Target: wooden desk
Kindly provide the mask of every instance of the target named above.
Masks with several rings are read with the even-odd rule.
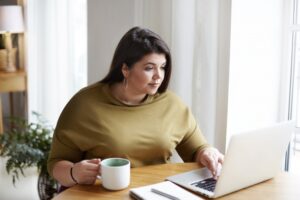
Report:
[[[56,196],[53,200],[87,200],[85,199],[94,200],[113,200],[117,199],[128,200],[132,199],[129,195],[129,189],[135,187],[142,186],[159,182],[164,181],[165,177],[190,170],[198,168],[197,164],[193,163],[180,163],[176,164],[165,164],[131,169],[131,183],[129,188],[119,191],[107,191],[101,187],[100,182],[96,182],[96,184],[91,186],[85,186],[77,185],[68,189]],[[300,176],[294,176],[288,173],[282,172],[275,178],[231,194],[225,196],[217,199],[220,200],[286,200],[300,200]]]
[[[1,93],[6,92],[9,92],[10,94],[10,113],[13,114],[13,99],[12,92],[15,92],[26,91],[27,86],[26,83],[27,83],[26,78],[26,73],[24,70],[20,70],[16,72],[1,72],[0,70],[0,93]],[[0,95],[0,134],[3,133],[3,123],[1,95],[1,94]]]

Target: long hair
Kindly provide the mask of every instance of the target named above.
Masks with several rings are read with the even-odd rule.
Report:
[[[100,82],[103,83],[113,84],[118,82],[122,82],[124,79],[122,72],[122,68],[123,64],[127,65],[130,70],[135,63],[142,59],[146,55],[153,53],[164,54],[166,58],[165,75],[164,79],[161,85],[158,89],[159,93],[165,92],[168,87],[170,79],[172,66],[171,61],[171,56],[170,51],[167,45],[161,38],[159,35],[148,29],[138,27],[134,27],[127,32],[121,39],[114,53],[109,72]]]

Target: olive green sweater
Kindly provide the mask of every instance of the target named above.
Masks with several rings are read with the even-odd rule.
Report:
[[[83,89],[76,94],[68,103],[61,114],[54,133],[53,140],[48,162],[48,170],[51,175],[55,163],[61,160],[68,160],[72,162],[78,162],[84,159],[116,157],[123,157],[129,159],[133,167],[155,164],[167,163],[172,155],[171,150],[176,149],[184,161],[192,161],[194,154],[199,148],[203,148],[207,146],[206,141],[200,131],[195,120],[190,111],[175,94],[169,91],[162,94],[157,94],[152,96],[148,96],[142,104],[135,106],[129,106],[121,103],[111,95],[108,85],[97,83]]]

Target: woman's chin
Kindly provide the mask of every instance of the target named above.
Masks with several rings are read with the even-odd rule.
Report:
[[[155,95],[156,94],[158,90],[152,90],[148,92],[148,95]]]

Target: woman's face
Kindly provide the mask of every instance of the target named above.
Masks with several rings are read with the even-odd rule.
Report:
[[[124,75],[127,80],[127,88],[131,94],[136,95],[147,95],[147,94],[151,95],[155,94],[160,86],[164,79],[165,74],[166,58],[164,54],[151,53],[151,54],[146,55],[140,60],[133,65],[130,70],[125,64],[122,69]]]

